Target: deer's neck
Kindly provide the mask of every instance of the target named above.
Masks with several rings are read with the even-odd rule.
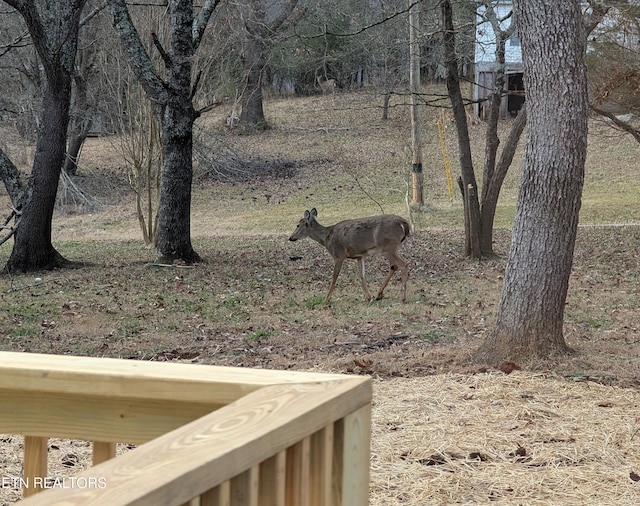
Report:
[[[312,226],[309,237],[319,243],[325,247],[328,247],[329,242],[333,228],[333,226],[325,227],[316,222]]]

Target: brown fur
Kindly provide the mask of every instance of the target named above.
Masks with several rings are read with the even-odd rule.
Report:
[[[379,289],[376,299],[381,299],[385,288],[396,270],[400,270],[402,286],[401,291],[401,300],[406,301],[406,283],[409,275],[408,262],[398,254],[397,249],[410,233],[410,226],[407,221],[397,215],[380,215],[363,218],[342,221],[332,226],[324,227],[317,222],[317,211],[314,207],[311,211],[306,211],[289,240],[294,241],[305,237],[309,237],[324,246],[333,257],[335,261],[332,280],[330,288],[325,299],[325,304],[329,303],[333,291],[344,260],[349,258],[358,260],[360,280],[367,300],[372,300],[364,277],[364,258],[379,252],[389,261],[390,269]]]

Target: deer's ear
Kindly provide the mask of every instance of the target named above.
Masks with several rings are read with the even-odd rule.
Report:
[[[315,218],[317,217],[317,212],[316,208],[312,208],[310,212],[311,216]]]
[[[304,218],[305,220],[309,220],[310,216],[310,213],[307,209],[304,214]]]

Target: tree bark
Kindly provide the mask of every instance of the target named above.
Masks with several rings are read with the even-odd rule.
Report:
[[[73,101],[68,138],[68,147],[64,163],[63,170],[70,175],[77,175],[79,155],[86,138],[91,125],[91,121],[89,117],[90,111],[88,104],[87,91],[87,84],[84,78],[76,73],[73,81],[75,84],[75,94],[73,94]]]
[[[42,124],[39,130],[33,166],[30,179],[31,189],[30,195],[23,207],[19,225],[15,234],[12,252],[4,268],[5,272],[24,272],[70,265],[52,246],[52,219],[59,178],[64,161],[74,62],[77,46],[80,16],[85,0],[75,0],[71,2],[60,2],[40,5],[30,2],[8,1],[24,18],[37,51],[46,76],[43,90],[42,115]]]
[[[419,5],[409,1],[409,41],[410,63],[410,80],[411,102],[410,114],[412,139],[412,184],[413,188],[412,197],[412,205],[418,208],[424,207],[424,175],[422,161],[422,149],[421,128],[420,119],[421,115],[420,98],[421,87],[420,68],[420,46],[418,42],[419,36]]]
[[[245,68],[246,78],[241,102],[242,108],[239,120],[239,124],[252,130],[267,130],[269,126],[264,115],[262,89],[263,76],[265,71],[266,61],[266,47],[260,38],[256,37],[249,37],[245,50]]]
[[[465,213],[465,238],[466,236],[465,254],[473,258],[482,258],[482,253],[480,246],[481,228],[478,189],[473,166],[468,127],[464,103],[460,87],[460,82],[456,52],[452,10],[450,0],[442,1],[443,32],[447,88],[451,102],[458,136],[459,154],[461,168],[463,197]]]
[[[587,85],[585,61],[585,39],[579,0],[560,2],[549,0],[534,2],[519,0],[514,3],[523,50],[525,87],[527,94],[528,131],[522,177],[510,252],[495,327],[476,354],[477,360],[496,365],[507,359],[521,361],[570,351],[562,333],[565,303],[572,264],[584,176],[587,135]]]
[[[494,222],[498,199],[502,185],[513,160],[521,136],[526,126],[526,107],[524,104],[512,126],[496,164],[495,159],[491,162],[485,161],[485,170],[483,181],[481,207],[481,228],[480,247],[484,256],[493,256],[493,234]]]
[[[162,121],[163,166],[159,208],[157,262],[171,263],[177,258],[189,264],[202,260],[192,246],[190,233],[191,189],[193,174],[192,152],[193,148],[193,124],[199,113],[195,111],[192,102],[195,91],[191,84],[192,63],[195,52],[201,41],[207,23],[218,4],[218,0],[205,0],[195,19],[192,0],[168,0],[170,43],[167,52],[156,39],[156,47],[162,56],[167,72],[166,82],[159,77],[133,25],[124,0],[114,0],[110,5],[115,27],[129,56],[131,66]]]
[[[177,258],[191,264],[202,260],[192,247],[190,236],[190,215],[191,207],[193,124],[198,115],[192,106],[191,85],[192,62],[195,51],[191,33],[193,21],[193,6],[191,0],[179,0],[170,2],[170,49],[172,57],[168,70],[167,87],[170,91],[165,108],[162,127],[163,168],[160,197],[159,230],[157,251],[158,263],[170,263]]]
[[[245,78],[241,101],[242,109],[239,120],[239,125],[250,131],[268,129],[269,125],[264,116],[262,86],[267,64],[267,49],[273,43],[276,32],[282,28],[284,22],[297,20],[299,16],[291,16],[298,4],[298,0],[287,0],[279,3],[277,7],[268,7],[268,3],[264,0],[250,0],[246,3],[249,8],[244,23],[247,34],[244,63]],[[304,11],[299,10],[298,15]]]
[[[69,146],[65,158],[64,167],[64,171],[68,174],[73,176],[77,175],[79,156],[83,145],[87,137],[86,133],[80,126],[78,129],[74,128],[70,132]]]
[[[480,218],[480,247],[483,256],[494,256],[493,247],[493,227],[498,198],[504,178],[513,158],[518,142],[526,124],[526,116],[520,115],[514,124],[509,135],[500,160],[501,166],[497,167],[498,150],[500,145],[498,130],[501,103],[505,90],[506,79],[505,68],[506,55],[505,54],[506,42],[516,30],[516,22],[512,19],[508,27],[503,30],[501,24],[504,20],[498,19],[491,2],[484,2],[485,7],[484,16],[491,24],[496,38],[496,45],[494,69],[494,83],[493,90],[488,101],[488,107],[489,112],[487,120],[485,142],[485,150]]]

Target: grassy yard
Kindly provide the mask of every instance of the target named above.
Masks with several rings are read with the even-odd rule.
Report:
[[[0,277],[0,349],[268,368],[313,370],[373,375],[378,381],[377,411],[397,394],[397,403],[376,414],[375,429],[381,444],[392,426],[416,429],[420,416],[415,403],[429,406],[427,383],[454,396],[440,401],[450,408],[450,425],[460,424],[460,401],[466,394],[482,399],[514,397],[526,381],[526,394],[541,397],[556,387],[593,384],[617,392],[635,392],[640,382],[640,208],[639,145],[629,138],[615,136],[594,120],[591,125],[581,222],[565,318],[565,338],[576,353],[542,363],[518,364],[523,368],[508,385],[504,374],[470,362],[470,356],[491,328],[499,297],[515,208],[522,148],[505,182],[498,207],[495,249],[502,257],[487,261],[471,261],[462,257],[462,203],[456,191],[450,200],[435,123],[441,113],[427,109],[424,113],[425,210],[409,212],[407,201],[410,164],[408,108],[394,103],[388,121],[380,120],[382,98],[365,93],[338,93],[334,96],[270,100],[264,105],[272,130],[248,137],[224,130],[225,110],[209,114],[199,123],[202,138],[209,143],[223,142],[269,168],[237,181],[206,178],[207,167],[199,167],[193,195],[192,244],[207,262],[193,267],[153,267],[154,252],[144,247],[122,166],[108,139],[88,139],[75,183],[96,200],[93,206],[60,205],[54,218],[54,245],[67,259],[86,262],[85,268]],[[408,216],[416,230],[400,251],[412,262],[406,304],[400,304],[397,279],[388,286],[385,299],[374,303],[364,301],[353,261],[345,263],[330,308],[323,307],[333,262],[327,252],[313,241],[286,241],[305,209],[317,207],[321,224],[383,212]],[[455,443],[423,438],[410,453],[380,446],[374,447],[372,504],[453,504],[469,498],[476,503],[500,498],[533,504],[552,504],[522,494],[522,476],[492,492],[486,478],[467,477],[470,486],[446,500],[443,466],[469,462],[469,452],[444,448]],[[479,473],[495,464],[514,466],[507,454],[487,441],[484,451],[491,458],[473,464]],[[626,473],[640,461],[630,457],[616,468],[624,498],[640,498]],[[471,125],[477,176],[481,178],[484,125]],[[367,277],[372,290],[380,283],[386,265],[379,259],[369,260]],[[457,144],[452,124],[447,125],[446,148],[457,178]],[[511,439],[524,446],[547,436],[520,432]],[[409,470],[421,476],[393,487],[384,485]],[[563,401],[547,400],[560,420],[564,420]],[[479,394],[468,382],[500,390],[500,394]],[[507,421],[524,416],[504,409],[504,420],[495,422],[498,431]],[[0,262],[6,262],[12,244],[0,245]],[[552,474],[556,453],[539,465]],[[424,465],[438,451],[446,464]],[[586,460],[563,464],[583,473]],[[628,437],[622,444],[631,452],[639,438]],[[411,487],[432,491],[433,503]],[[602,485],[601,474],[591,475],[594,489]],[[553,493],[539,484],[539,498]],[[626,409],[634,417],[633,399]],[[581,504],[570,497],[562,504]],[[460,475],[451,467],[451,481]],[[596,403],[606,394],[598,389]]]

